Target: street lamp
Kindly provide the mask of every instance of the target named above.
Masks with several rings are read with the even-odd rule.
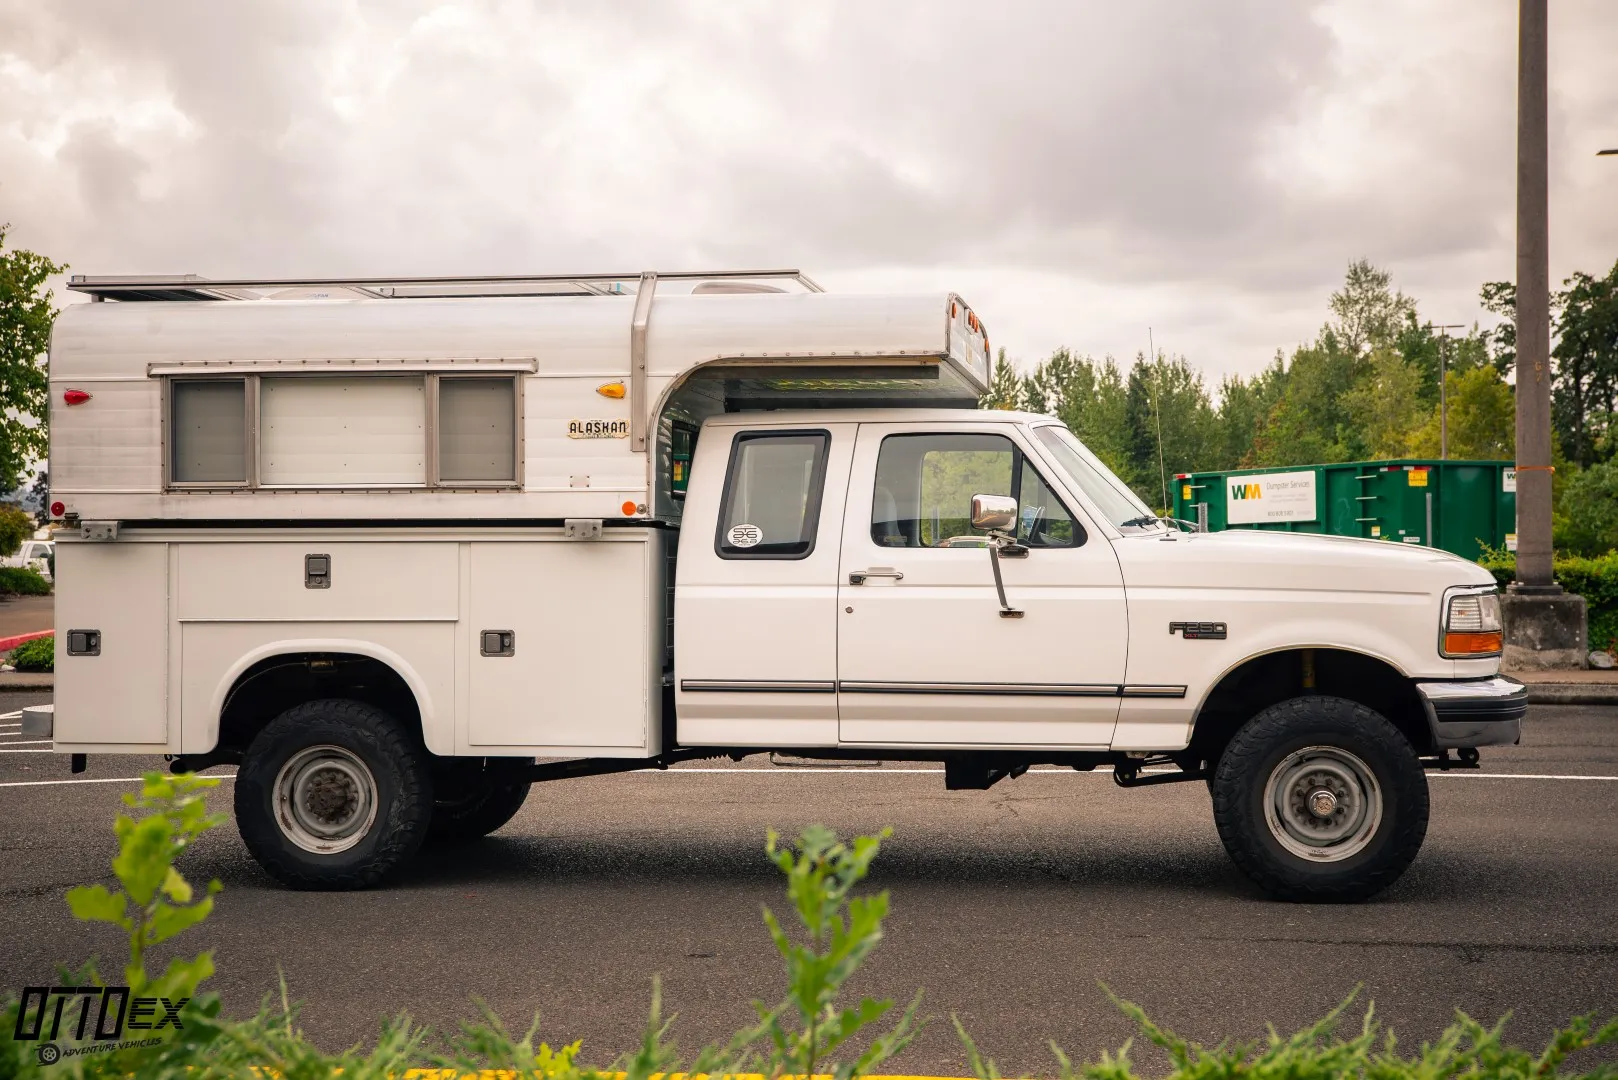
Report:
[[[1464,329],[1467,324],[1448,324],[1436,325],[1429,322],[1426,327],[1431,331],[1435,330],[1440,332],[1440,376],[1439,380],[1440,396],[1440,435],[1441,441],[1440,456],[1441,460],[1447,460],[1447,355],[1448,329]]]

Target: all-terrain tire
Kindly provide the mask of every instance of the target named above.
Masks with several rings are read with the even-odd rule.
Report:
[[[279,882],[299,890],[353,890],[372,886],[416,853],[426,836],[433,804],[429,755],[413,732],[378,708],[355,700],[326,698],[291,707],[263,728],[250,744],[236,778],[234,807],[240,834],[253,857]]]
[[[510,821],[523,806],[532,785],[530,781],[505,778],[497,771],[480,771],[453,779],[452,786],[441,782],[436,785],[436,797],[426,843],[437,846],[452,846],[473,841],[495,831]]]
[[[1277,898],[1303,902],[1345,902],[1365,899],[1390,885],[1410,866],[1424,841],[1429,817],[1429,795],[1425,774],[1415,750],[1401,732],[1379,713],[1355,702],[1331,696],[1305,696],[1284,701],[1262,711],[1240,729],[1222,754],[1211,786],[1216,827],[1231,858],[1256,884]],[[1347,815],[1358,796],[1363,816],[1338,820],[1332,815]],[[1321,840],[1339,828],[1346,830],[1340,840]]]

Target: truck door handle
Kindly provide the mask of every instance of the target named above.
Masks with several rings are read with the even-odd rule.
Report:
[[[868,578],[879,577],[891,578],[896,581],[904,579],[903,572],[891,567],[873,567],[862,571],[851,571],[848,576],[849,584],[854,585],[863,585]]]

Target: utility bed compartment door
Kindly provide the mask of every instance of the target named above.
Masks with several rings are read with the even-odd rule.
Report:
[[[654,558],[661,540],[654,533],[610,534],[595,541],[490,542],[468,544],[468,629],[465,659],[469,672],[467,745],[476,752],[546,756],[636,756],[658,752],[652,657],[662,658],[662,598],[652,587]]]
[[[168,744],[168,652],[169,586],[168,545],[161,543],[107,543],[65,542],[58,544],[56,583],[55,738],[58,749],[68,750],[78,746],[145,746],[159,751]],[[69,631],[93,631],[93,655],[69,655]]]

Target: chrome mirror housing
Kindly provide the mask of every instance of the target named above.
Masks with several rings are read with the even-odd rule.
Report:
[[[971,501],[971,524],[974,529],[1001,532],[1013,529],[1017,520],[1018,510],[1017,500],[1008,496],[1001,496],[986,494],[973,494]]]

